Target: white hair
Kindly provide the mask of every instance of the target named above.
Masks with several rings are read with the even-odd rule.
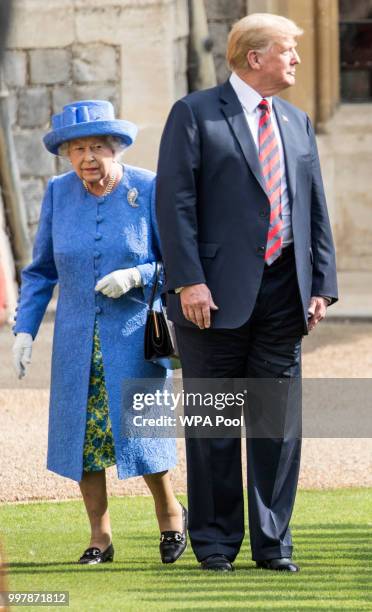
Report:
[[[123,141],[119,138],[112,135],[107,135],[103,136],[96,136],[103,140],[111,149],[116,157],[125,149],[127,145],[125,145]],[[68,158],[70,140],[64,142],[59,146],[58,151],[58,155],[62,157]]]

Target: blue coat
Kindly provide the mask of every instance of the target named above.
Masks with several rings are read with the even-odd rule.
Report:
[[[175,441],[171,439],[125,438],[122,432],[122,407],[125,403],[125,378],[165,378],[166,370],[143,360],[143,338],[147,307],[145,303],[151,290],[155,268],[154,263],[160,256],[154,218],[154,173],[125,165],[124,178],[114,191],[103,199],[86,192],[81,181],[73,171],[49,181],[43,202],[32,262],[22,273],[22,285],[15,332],[28,332],[35,337],[56,283],[60,284],[53,344],[47,468],[59,474],[79,481],[82,476],[87,402],[95,318],[98,322],[119,479],[171,469],[176,463]],[[113,270],[134,267],[139,268],[145,288],[135,289],[118,299],[108,298],[94,291],[96,281]],[[138,190],[137,207],[131,206],[127,199],[128,191],[133,188]]]

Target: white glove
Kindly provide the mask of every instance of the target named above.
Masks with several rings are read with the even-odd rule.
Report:
[[[117,270],[105,276],[96,283],[95,291],[99,291],[106,296],[112,298],[119,298],[133,288],[142,286],[142,278],[139,270],[135,267],[131,268]]]
[[[27,333],[18,333],[16,337],[15,341],[13,345],[13,362],[18,378],[21,379],[25,376],[26,370],[26,366],[31,363],[32,347],[33,339],[31,334]]]

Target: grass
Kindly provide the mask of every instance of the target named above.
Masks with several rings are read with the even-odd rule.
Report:
[[[27,610],[54,609],[88,612],[97,610],[134,612],[165,610],[219,611],[230,610],[318,611],[326,610],[353,611],[372,610],[371,587],[371,567],[372,553],[371,530],[372,489],[348,489],[331,491],[299,491],[292,523],[296,553],[295,558],[301,566],[301,573],[290,575],[257,570],[250,559],[249,542],[245,540],[235,566],[237,571],[227,575],[199,571],[190,547],[178,563],[173,566],[162,566],[158,559],[157,526],[154,517],[152,499],[145,497],[112,498],[110,502],[111,519],[114,527],[115,563],[93,567],[79,567],[74,562],[87,544],[88,529],[82,503],[78,501],[5,505],[0,506],[0,528],[10,566],[9,589],[14,590],[68,590],[70,594],[70,607],[47,608],[27,607]]]

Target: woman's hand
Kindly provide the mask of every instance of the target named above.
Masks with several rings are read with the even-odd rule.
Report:
[[[99,291],[104,295],[111,298],[119,298],[133,288],[142,286],[142,279],[139,270],[135,267],[131,268],[121,269],[115,271],[105,276],[96,283],[95,291]]]
[[[18,333],[15,340],[13,347],[13,362],[18,378],[21,379],[25,376],[26,372],[26,367],[31,361],[32,351],[32,347],[33,339],[31,334],[27,333]]]

